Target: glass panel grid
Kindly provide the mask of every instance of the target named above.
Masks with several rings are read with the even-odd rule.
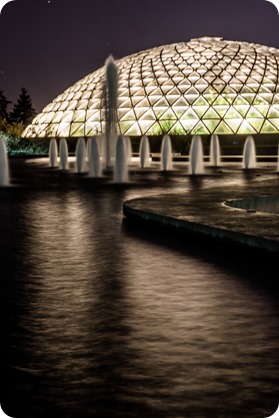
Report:
[[[153,134],[166,129],[171,133],[191,134],[269,133],[279,133],[279,50],[265,46],[244,42],[226,41],[221,38],[203,37],[189,41],[157,47],[127,56],[115,62],[119,69],[118,80],[119,91],[118,100],[118,113],[121,120],[119,124],[121,133],[130,135]],[[89,135],[93,132],[101,134],[104,127],[102,104],[105,68],[103,67],[79,81],[59,95],[48,105],[43,110],[24,131],[23,137],[41,137],[50,135],[67,136]]]

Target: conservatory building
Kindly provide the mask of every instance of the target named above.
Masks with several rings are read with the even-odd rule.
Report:
[[[161,46],[139,52],[115,61],[118,72],[117,115],[118,130],[121,134],[129,136],[156,135],[167,133],[175,135],[186,135],[275,134],[279,132],[279,49],[251,43],[225,40],[221,38],[203,37],[184,42]],[[103,67],[78,81],[59,95],[39,113],[21,135],[27,138],[54,137],[86,137],[103,134],[105,130],[104,84],[105,68]]]

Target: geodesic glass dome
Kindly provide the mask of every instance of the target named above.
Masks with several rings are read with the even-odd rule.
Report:
[[[116,61],[118,72],[118,106],[119,130],[121,134],[130,136],[155,135],[166,133],[187,135],[230,134],[270,134],[279,132],[279,49],[245,42],[227,41],[220,38],[201,37],[197,39],[158,47],[136,53]],[[104,133],[105,128],[104,89],[104,77],[105,71],[103,67],[80,80],[57,97],[39,113],[24,132],[22,137],[69,137],[98,135]]]

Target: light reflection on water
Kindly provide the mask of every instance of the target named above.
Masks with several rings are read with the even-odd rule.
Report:
[[[7,366],[4,372],[15,380],[7,387],[4,399],[12,412],[23,411],[27,417],[49,416],[53,411],[64,417],[209,417],[263,417],[274,412],[278,398],[278,307],[268,290],[252,283],[237,269],[232,269],[211,260],[127,233],[122,227],[122,201],[143,192],[130,189],[91,192],[73,190],[21,193],[14,197],[14,212],[11,216],[4,207],[1,213],[12,219],[15,236],[6,240],[6,257],[2,254],[9,314],[6,350]],[[13,265],[8,264],[10,251],[14,251]],[[161,191],[157,189],[145,193],[155,194]]]

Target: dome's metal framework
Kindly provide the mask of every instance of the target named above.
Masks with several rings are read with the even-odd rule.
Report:
[[[118,108],[119,130],[121,134],[133,136],[150,135],[159,135],[163,133],[187,135],[232,134],[270,134],[279,133],[279,49],[245,42],[228,41],[218,38],[203,37],[189,41],[162,46],[139,52],[116,61],[118,72]],[[22,137],[68,137],[89,136],[102,134],[105,128],[104,93],[104,76],[105,72],[103,67],[77,82],[56,98],[39,113],[24,132]]]

